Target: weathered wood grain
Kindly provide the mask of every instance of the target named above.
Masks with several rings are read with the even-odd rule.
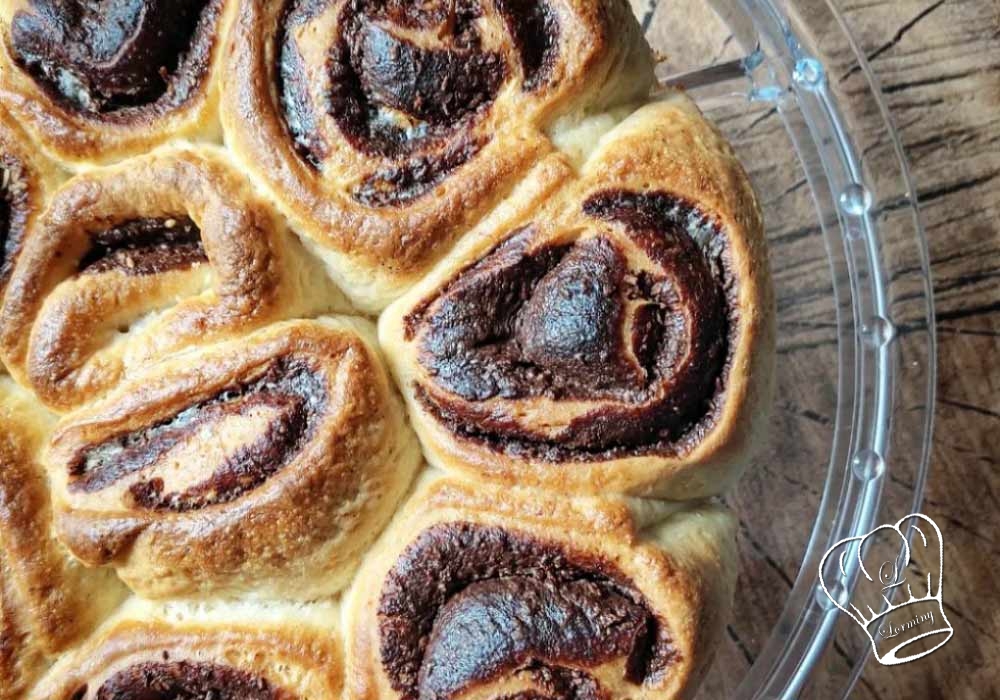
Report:
[[[1000,586],[996,573],[1000,555],[1000,392],[1000,84],[1000,3],[987,0],[898,0],[844,4],[844,9],[885,92],[912,167],[929,242],[937,309],[939,348],[939,378],[934,447],[924,512],[937,520],[945,538],[945,602],[957,634],[945,648],[917,662],[896,669],[869,664],[857,698],[996,698],[1000,684],[1000,663],[994,654],[1000,646]],[[841,77],[846,86],[859,77],[850,67]]]
[[[880,82],[910,161],[929,243],[937,307],[940,379],[930,481],[923,511],[938,521],[945,538],[945,603],[957,633],[945,648],[915,663],[889,669],[871,660],[853,697],[865,700],[995,698],[1000,684],[1000,663],[993,654],[1000,648],[1000,404],[1000,3],[995,0],[844,0],[838,3]],[[734,140],[768,210],[780,212],[768,222],[779,309],[779,400],[772,428],[780,435],[730,499],[741,514],[741,585],[728,643],[710,680],[707,697],[724,697],[760,652],[796,576],[807,534],[801,527],[815,512],[833,425],[828,370],[836,340],[827,260],[817,253],[810,192],[803,173],[788,163],[785,131],[775,111],[764,106],[755,111],[717,109],[710,114]],[[653,44],[666,52],[669,71],[739,56],[740,49],[700,0],[632,0]],[[839,94],[847,101],[860,98],[866,85],[856,61],[833,38],[815,37]],[[891,145],[879,134],[859,133],[869,169],[877,180],[881,163],[893,157]],[[847,673],[852,650],[837,647],[826,658],[831,685]],[[911,485],[897,476],[896,489],[903,495]],[[705,26],[705,32],[691,33],[692,25]],[[859,117],[870,106],[858,104]],[[824,697],[822,686],[813,695]]]

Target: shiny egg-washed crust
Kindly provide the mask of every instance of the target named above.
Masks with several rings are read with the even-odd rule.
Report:
[[[458,524],[493,528],[580,560],[622,576],[656,618],[671,647],[671,657],[664,671],[639,683],[627,681],[619,665],[610,662],[591,669],[570,664],[593,677],[601,688],[596,697],[669,700],[691,697],[710,664],[730,611],[736,574],[735,521],[729,511],[713,505],[680,505],[625,499],[570,498],[519,488],[502,488],[428,474],[369,555],[345,601],[344,626],[347,654],[347,699],[352,700],[388,700],[402,697],[387,675],[380,651],[380,600],[387,575],[406,548],[434,526]],[[531,681],[506,677],[479,680],[452,697],[487,699],[530,691]],[[536,663],[560,661],[529,655],[517,673],[528,672]],[[518,619],[514,627],[505,627],[502,620],[493,621],[500,630],[530,625],[535,616]],[[476,674],[476,669],[456,666],[452,670],[465,676]],[[580,629],[572,616],[565,621],[568,629]],[[484,572],[500,563],[484,561]],[[487,626],[485,617],[469,624]],[[497,642],[496,649],[509,648],[507,643]],[[430,670],[423,665],[420,678]],[[448,590],[448,597],[461,592]],[[474,554],[463,550],[463,558]]]
[[[54,536],[47,481],[39,458],[55,419],[7,377],[0,377],[0,700],[19,700],[56,655],[82,639],[123,599],[125,591],[110,572],[87,570],[73,560]]]
[[[735,483],[765,430],[772,392],[774,353],[774,304],[760,211],[747,177],[729,146],[686,96],[679,93],[641,108],[603,138],[577,177],[561,157],[550,159],[422,281],[384,312],[380,320],[380,339],[409,405],[411,418],[431,463],[450,471],[481,476],[509,484],[534,485],[559,492],[620,493],[676,499],[698,498],[722,492]],[[679,449],[659,453],[655,447],[643,453],[575,458],[573,454],[557,461],[504,448],[502,435],[496,444],[458,433],[426,407],[418,392],[450,399],[421,362],[421,321],[409,321],[433,303],[444,288],[515,231],[534,221],[551,224],[557,238],[588,227],[574,211],[594,192],[608,191],[663,192],[692,204],[715,221],[727,241],[727,262],[736,293],[729,301],[736,315],[735,329],[731,329],[728,365],[723,369],[714,420]],[[560,407],[533,410],[530,400],[496,398],[492,416],[538,416],[539,422],[560,422]]]
[[[75,555],[89,565],[111,565],[131,588],[145,597],[195,596],[207,593],[238,594],[248,592],[285,599],[309,600],[336,592],[349,581],[359,558],[394,512],[421,460],[417,442],[406,424],[403,407],[382,364],[370,322],[343,318],[279,323],[244,338],[168,360],[98,402],[62,420],[47,455],[59,536]],[[126,443],[150,453],[140,468],[107,481],[75,487],[71,472],[88,451],[127,435]],[[257,479],[229,497],[201,502],[183,496],[184,488],[223,488],[227,479]],[[140,501],[142,489],[157,482],[161,492],[180,493],[180,507]],[[168,439],[147,431],[168,423]],[[253,461],[254,449],[265,454],[263,461]],[[297,440],[282,453],[283,440]],[[257,393],[239,389],[257,383]]]
[[[128,374],[158,358],[196,344],[228,339],[281,319],[344,307],[344,302],[283,223],[232,168],[222,151],[211,147],[171,147],[123,163],[82,173],[61,186],[27,235],[10,279],[0,315],[0,355],[13,377],[32,388],[45,404],[58,411],[67,411],[101,395]],[[145,217],[188,217],[199,227],[206,260],[186,267],[140,274],[118,267],[81,275],[80,263],[95,244],[92,237],[112,226]]]
[[[240,688],[228,688],[221,683],[197,695],[193,692],[179,697],[217,698],[221,700],[245,700],[247,689],[271,700],[340,700],[343,691],[342,651],[339,639],[336,605],[325,603],[310,605],[269,604],[156,605],[133,600],[84,645],[62,659],[27,696],[25,700],[94,700],[98,697],[119,697],[101,689],[109,681],[129,697],[148,697],[144,693],[169,691],[161,685],[150,687],[151,677],[141,672],[155,667],[212,667],[216,683],[228,671],[244,682]],[[152,682],[164,683],[163,677]]]
[[[408,158],[366,153],[352,144],[329,112],[317,116],[313,136],[325,142],[328,155],[315,167],[300,155],[286,125],[276,85],[276,34],[282,25],[286,3],[274,0],[242,0],[231,38],[225,71],[222,119],[227,143],[237,158],[253,173],[329,267],[330,272],[360,309],[376,313],[421,277],[454,241],[511,192],[533,165],[556,149],[547,131],[561,117],[600,111],[644,97],[653,83],[652,56],[628,3],[623,0],[553,0],[547,3],[559,28],[557,56],[548,70],[549,79],[529,90],[513,44],[495,10],[486,10],[476,24],[491,41],[499,41],[510,71],[493,100],[466,123],[457,126],[459,138],[482,141],[481,148],[422,195],[383,206],[363,204],[351,192],[377,173],[395,172]],[[329,41],[337,35],[337,19],[347,1],[330,0],[319,15],[294,37],[302,53],[310,98],[325,106],[323,91],[328,88]],[[431,163],[459,140],[445,137],[438,151],[430,150]]]
[[[0,101],[25,127],[51,158],[70,169],[105,164],[144,153],[173,139],[180,138],[218,142],[221,138],[218,109],[220,98],[220,80],[218,67],[235,10],[236,0],[212,0],[218,7],[213,11],[215,38],[210,40],[210,55],[204,76],[182,104],[170,107],[155,103],[108,114],[89,114],[77,109],[42,86],[18,65],[13,53],[10,32],[11,23],[16,13],[30,8],[30,0],[0,0]]]

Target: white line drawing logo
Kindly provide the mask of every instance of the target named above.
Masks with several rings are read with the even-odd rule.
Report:
[[[915,512],[892,525],[883,525],[862,536],[843,539],[826,552],[819,566],[820,585],[834,605],[853,619],[865,632],[871,641],[876,658],[884,665],[897,665],[917,660],[940,648],[952,638],[954,632],[942,606],[943,566],[943,539],[939,528],[929,517]],[[847,596],[852,578],[858,579],[853,595]],[[906,534],[912,528],[912,543],[907,541]]]

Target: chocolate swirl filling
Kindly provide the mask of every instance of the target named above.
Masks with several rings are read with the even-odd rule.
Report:
[[[20,162],[11,155],[0,155],[0,293],[10,277],[17,255],[22,243],[27,219],[30,194],[25,172]]]
[[[558,546],[498,528],[466,523],[447,523],[428,528],[404,551],[386,578],[379,604],[380,653],[383,667],[394,688],[406,700],[446,700],[466,690],[512,676],[524,676],[545,692],[530,692],[530,697],[579,699],[603,697],[597,680],[580,670],[623,659],[625,680],[636,685],[665,674],[677,656],[668,634],[635,587],[609,564],[596,559],[571,555]]]
[[[86,275],[116,270],[129,275],[149,275],[177,269],[185,269],[208,260],[202,245],[199,228],[189,217],[179,216],[170,218],[146,218],[131,220],[91,235],[91,248],[80,261],[77,271]]]
[[[104,682],[92,697],[96,700],[203,700],[209,698],[213,700],[292,700],[292,696],[276,688],[266,679],[231,667],[214,664],[186,661],[165,661],[134,664],[118,671]],[[82,700],[87,697],[88,687],[83,687],[73,697]]]
[[[439,388],[457,397],[457,401],[417,386],[417,394],[426,407],[453,430],[505,450],[522,451],[554,460],[646,451],[680,452],[711,426],[723,391],[735,318],[729,298],[735,291],[727,267],[726,238],[714,223],[691,205],[664,194],[638,194],[614,191],[591,196],[582,211],[595,222],[606,221],[625,233],[629,242],[654,264],[651,269],[632,271],[621,239],[600,233],[571,243],[532,247],[535,231],[531,226],[518,231],[452,282],[437,299],[407,318],[407,334],[412,338],[420,331],[419,359]],[[490,400],[535,399],[600,402],[600,406],[569,419],[554,440],[498,412]]]
[[[221,8],[220,0],[103,0],[96,2],[81,0],[30,0],[30,9],[17,12],[10,28],[14,56],[23,69],[52,94],[75,110],[95,115],[107,115],[124,109],[160,103],[167,109],[181,105],[190,98],[206,74],[215,37],[214,27]]]
[[[127,489],[131,506],[147,510],[186,512],[232,501],[257,488],[282,469],[310,439],[326,398],[326,392],[318,375],[302,361],[289,358],[274,361],[252,380],[228,387],[216,395],[150,427],[116,435],[84,450],[71,462],[69,488],[71,492],[95,493],[137,472],[152,471],[167,454],[193,440],[202,440],[212,435],[214,426],[229,418],[237,417],[247,422],[264,415],[267,425],[252,442],[242,444],[201,481],[180,491],[168,492],[164,477],[154,476],[136,481]]]
[[[522,87],[525,92],[534,92],[547,84],[558,55],[559,27],[556,17],[548,3],[535,0],[497,0],[497,7],[503,17],[518,52],[523,73],[523,83]]]
[[[441,182],[453,171],[473,157],[486,143],[485,139],[468,139],[462,138],[442,153],[414,157],[397,167],[391,167],[380,170],[367,177],[354,192],[354,198],[361,203],[373,207],[383,207],[410,202],[420,197]]]
[[[330,4],[313,0],[291,0],[285,9],[278,38],[278,82],[285,122],[301,156],[317,168],[327,156],[328,147],[318,129],[319,114],[328,113],[353,149],[390,162],[365,178],[353,194],[356,200],[368,206],[381,207],[405,203],[429,191],[483,148],[484,139],[464,137],[462,133],[487,112],[512,71],[503,52],[486,48],[479,24],[485,13],[482,0],[462,0],[415,3],[402,0],[350,0],[341,8],[327,66],[329,85],[324,106],[316,105],[311,97],[304,60],[294,38],[295,30],[311,21]],[[548,4],[540,0],[505,0],[497,5],[523,66],[525,91],[534,90],[545,82],[557,50],[558,26]]]

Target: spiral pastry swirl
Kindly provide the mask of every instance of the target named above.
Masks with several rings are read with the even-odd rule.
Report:
[[[47,482],[41,462],[41,453],[56,418],[42,409],[7,377],[0,377],[0,700],[20,700],[56,655],[82,639],[122,600],[124,589],[109,572],[89,571],[76,564],[55,537]]]
[[[249,169],[267,184],[301,231],[310,238],[360,307],[377,311],[406,287],[455,239],[501,199],[554,146],[547,131],[561,116],[605,109],[646,95],[652,80],[651,57],[629,5],[622,0],[442,0],[420,3],[391,0],[288,0],[284,2],[242,1],[227,65],[222,117],[229,144]]]
[[[12,375],[31,387],[44,403],[59,411],[69,410],[105,392],[136,368],[194,344],[225,339],[282,318],[318,312],[344,304],[340,296],[282,223],[214,149],[171,149],[77,176],[62,187],[24,239],[0,313],[0,354]]]
[[[700,506],[680,510],[663,504],[639,506],[613,500],[561,498],[535,491],[497,488],[451,480],[433,480],[417,492],[369,558],[346,602],[348,698],[419,700],[462,698],[573,699],[683,697],[704,671],[730,601],[734,579],[734,530],[732,516],[719,508]]]
[[[13,0],[3,5],[3,35],[0,44],[0,96],[33,135],[54,158],[70,166],[108,162],[143,152],[175,136],[218,139],[219,129],[217,114],[219,95],[217,65],[233,11],[233,0],[112,0],[101,4],[76,0]]]
[[[111,565],[135,592],[154,598],[213,592],[227,594],[253,593],[306,600],[333,593],[346,584],[360,556],[393,512],[421,458],[373,341],[373,328],[359,319],[282,322],[245,337],[161,363],[99,402],[65,418],[54,436],[48,456],[59,536],[75,556],[90,566]]]
[[[577,179],[557,157],[512,201],[381,318],[381,337],[408,397],[417,427],[433,464],[513,482],[595,493],[610,491],[688,498],[720,493],[738,477],[770,396],[773,314],[761,223],[748,181],[729,149],[686,98],[680,96],[643,108],[606,136]]]
[[[325,603],[304,606],[284,604],[221,604],[197,606],[189,604],[154,605],[132,600],[117,616],[81,648],[63,658],[25,700],[181,700],[185,699],[240,700],[340,700],[343,686],[342,653],[338,635],[335,606]]]

